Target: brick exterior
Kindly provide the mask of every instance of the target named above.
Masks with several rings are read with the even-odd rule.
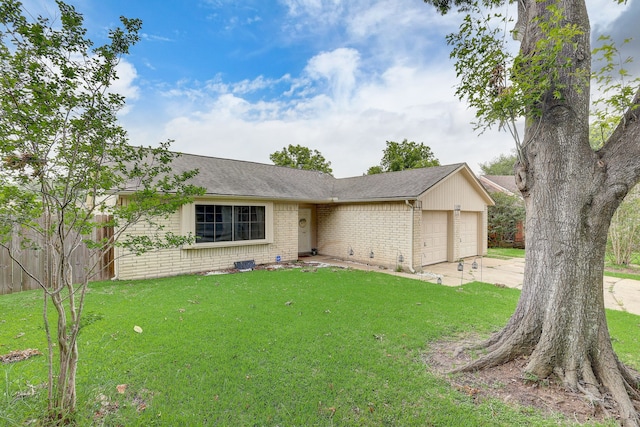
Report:
[[[273,243],[200,249],[187,249],[177,248],[154,251],[138,256],[128,254],[121,249],[116,249],[116,279],[128,280],[159,277],[233,268],[234,261],[255,260],[256,264],[274,263],[279,255],[282,261],[297,260],[297,241],[298,205],[293,203],[274,203],[274,214],[273,221],[274,233]],[[165,221],[163,232],[181,233],[181,211],[178,211]],[[139,225],[128,230],[130,234],[137,235],[157,232],[144,225]]]
[[[420,203],[416,202],[417,206],[414,207],[413,214],[414,212],[413,219],[414,224],[413,235],[413,265],[409,265],[409,259],[405,259],[405,263],[403,265],[403,269],[407,269],[422,270],[421,260],[422,261],[421,253],[422,247],[422,211],[420,207]]]
[[[424,211],[447,212],[447,260],[456,261],[461,254],[461,212],[475,212],[478,219],[478,255],[486,254],[487,212],[486,201],[473,185],[475,181],[471,172],[466,175],[461,172],[440,183],[410,202],[404,200],[354,203],[327,202],[322,204],[273,201],[266,199],[254,203],[265,205],[272,214],[267,220],[267,243],[246,245],[235,242],[226,247],[207,244],[155,251],[138,256],[127,254],[123,249],[116,249],[116,278],[126,280],[187,274],[232,268],[235,261],[254,260],[256,264],[267,264],[275,262],[278,255],[283,262],[298,259],[299,208],[311,209],[311,244],[320,254],[367,264],[408,271],[421,270],[425,256],[425,237],[423,231],[429,231],[429,224],[422,224]],[[194,205],[189,205],[169,217],[163,224],[163,231],[184,235],[195,229]],[[203,198],[202,203],[228,203],[251,204],[245,197],[232,200]],[[140,225],[127,231],[135,235],[155,234],[157,230]]]
[[[382,203],[338,205],[319,205],[317,209],[318,225],[318,250],[320,254],[394,269],[398,267],[406,268],[410,267],[409,263],[416,248],[410,248],[410,234],[419,235],[420,229],[414,225],[412,230],[411,220],[419,221],[419,210],[414,210],[412,215],[409,207],[403,202]],[[401,253],[404,259],[403,263],[398,263],[398,258]],[[418,244],[419,239],[414,238],[414,246]],[[373,258],[369,257],[373,251]]]
[[[453,220],[452,227],[449,231],[450,235],[452,236],[450,242],[452,243],[450,250],[451,252],[448,259],[449,262],[453,261],[457,261],[460,257],[460,250],[461,236],[460,234],[461,228],[460,224],[461,220],[461,212],[458,210],[454,210],[453,215]]]

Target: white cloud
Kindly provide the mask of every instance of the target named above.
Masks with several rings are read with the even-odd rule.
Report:
[[[310,17],[315,17],[318,22],[332,25],[338,23],[344,12],[346,3],[341,0],[281,0],[281,3],[287,7],[289,15],[299,20]]]
[[[340,106],[344,106],[348,103],[356,84],[356,75],[358,70],[360,55],[355,49],[345,48],[340,48],[330,52],[323,52],[310,59],[305,69],[306,74],[312,79],[318,79],[325,80],[328,84],[330,96],[336,104]]]
[[[170,42],[175,41],[172,39],[164,36],[156,35],[146,33],[142,33],[141,32],[140,37],[146,41],[153,42]]]
[[[453,96],[455,76],[448,64],[427,68],[395,64],[380,75],[367,78],[358,72],[358,52],[349,48],[335,51],[320,53],[309,60],[304,72],[307,79],[326,79],[330,84],[326,91],[310,96],[295,96],[254,101],[243,98],[241,93],[211,94],[212,98],[205,102],[207,108],[196,108],[175,116],[153,134],[155,140],[175,139],[174,149],[185,152],[269,163],[269,154],[289,144],[300,144],[321,151],[327,160],[331,161],[335,175],[340,177],[359,175],[380,161],[386,140],[400,141],[404,138],[429,145],[442,163],[468,162],[476,171],[478,162],[483,162],[510,150],[512,143],[505,134],[490,133],[481,138],[476,137],[470,124],[473,115]],[[132,141],[144,134],[131,128]],[[303,84],[308,86],[313,83],[306,79]]]
[[[132,141],[148,144],[169,138],[175,139],[174,148],[180,151],[268,163],[270,154],[289,144],[299,144],[321,151],[339,177],[359,175],[380,161],[386,140],[400,141],[405,138],[428,145],[443,164],[466,162],[477,172],[479,164],[511,151],[514,145],[508,133],[489,130],[480,136],[472,129],[473,114],[454,94],[457,79],[444,42],[444,35],[456,29],[460,21],[457,15],[442,17],[420,0],[376,1],[352,0],[281,0],[289,14],[282,25],[294,36],[302,35],[316,47],[316,54],[310,57],[300,75],[287,75],[276,78],[261,75],[233,82],[216,75],[204,83],[184,82],[163,93],[171,102],[164,112],[168,117],[164,126],[148,127],[131,120],[129,127]],[[604,6],[604,0],[589,0],[594,25],[604,28],[623,12],[609,12],[623,8]]]
[[[130,101],[138,99],[140,95],[140,89],[135,83],[138,76],[135,67],[125,59],[121,59],[116,68],[118,78],[113,83],[111,87],[112,91],[125,96]]]
[[[231,91],[236,94],[245,94],[252,93],[268,88],[275,86],[281,83],[290,81],[291,79],[290,75],[287,74],[278,79],[268,79],[261,75],[253,79],[246,79],[231,85],[230,88]]]
[[[630,0],[622,4],[617,4],[616,0],[587,0],[587,8],[591,23],[591,27],[594,32],[608,32],[611,28],[611,24],[618,18],[623,15],[630,5],[630,3],[638,0]]]

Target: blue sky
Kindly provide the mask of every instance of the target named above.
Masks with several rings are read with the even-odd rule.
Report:
[[[142,39],[121,63],[117,90],[127,96],[127,106],[120,116],[133,145],[151,145],[173,138],[172,149],[195,154],[269,163],[269,154],[292,143],[319,150],[330,163],[336,177],[359,176],[370,167],[379,163],[386,140],[399,141],[406,139],[427,144],[443,164],[466,162],[478,173],[478,165],[512,149],[514,143],[506,133],[493,130],[478,136],[472,126],[473,113],[454,96],[456,78],[444,37],[457,28],[461,18],[454,14],[444,17],[419,0],[68,0],[84,17],[90,38],[97,44],[104,43],[108,29],[119,24],[119,15],[143,19]],[[632,0],[625,6],[617,6],[613,0],[589,0],[594,31],[620,30],[615,21],[630,22],[631,10],[638,11],[638,0]],[[23,2],[30,13],[55,16],[56,8],[54,0],[28,0]]]

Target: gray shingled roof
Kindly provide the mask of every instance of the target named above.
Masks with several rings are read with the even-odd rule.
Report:
[[[416,198],[433,186],[464,165],[464,163],[450,165],[415,169],[349,178],[337,179],[332,196],[341,201],[350,201],[407,198]]]
[[[332,176],[315,171],[309,171],[258,163],[201,156],[188,154],[183,154],[173,160],[173,170],[177,173],[198,168],[199,173],[190,183],[205,188],[208,195],[242,196],[279,199],[306,200],[322,200],[329,199],[334,180]]]
[[[324,173],[258,163],[187,154],[183,154],[172,161],[173,172],[179,173],[197,168],[200,172],[190,183],[206,188],[206,195],[252,197],[257,198],[293,200],[313,202],[383,200],[409,198],[416,198],[433,186],[464,165],[464,163],[380,174],[338,179]]]

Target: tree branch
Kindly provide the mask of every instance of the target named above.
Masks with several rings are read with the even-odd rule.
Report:
[[[609,187],[624,186],[625,194],[640,180],[640,164],[637,160],[640,156],[640,89],[638,89],[630,106],[621,119],[618,125],[603,148],[598,153],[602,166],[607,167],[607,183]]]

